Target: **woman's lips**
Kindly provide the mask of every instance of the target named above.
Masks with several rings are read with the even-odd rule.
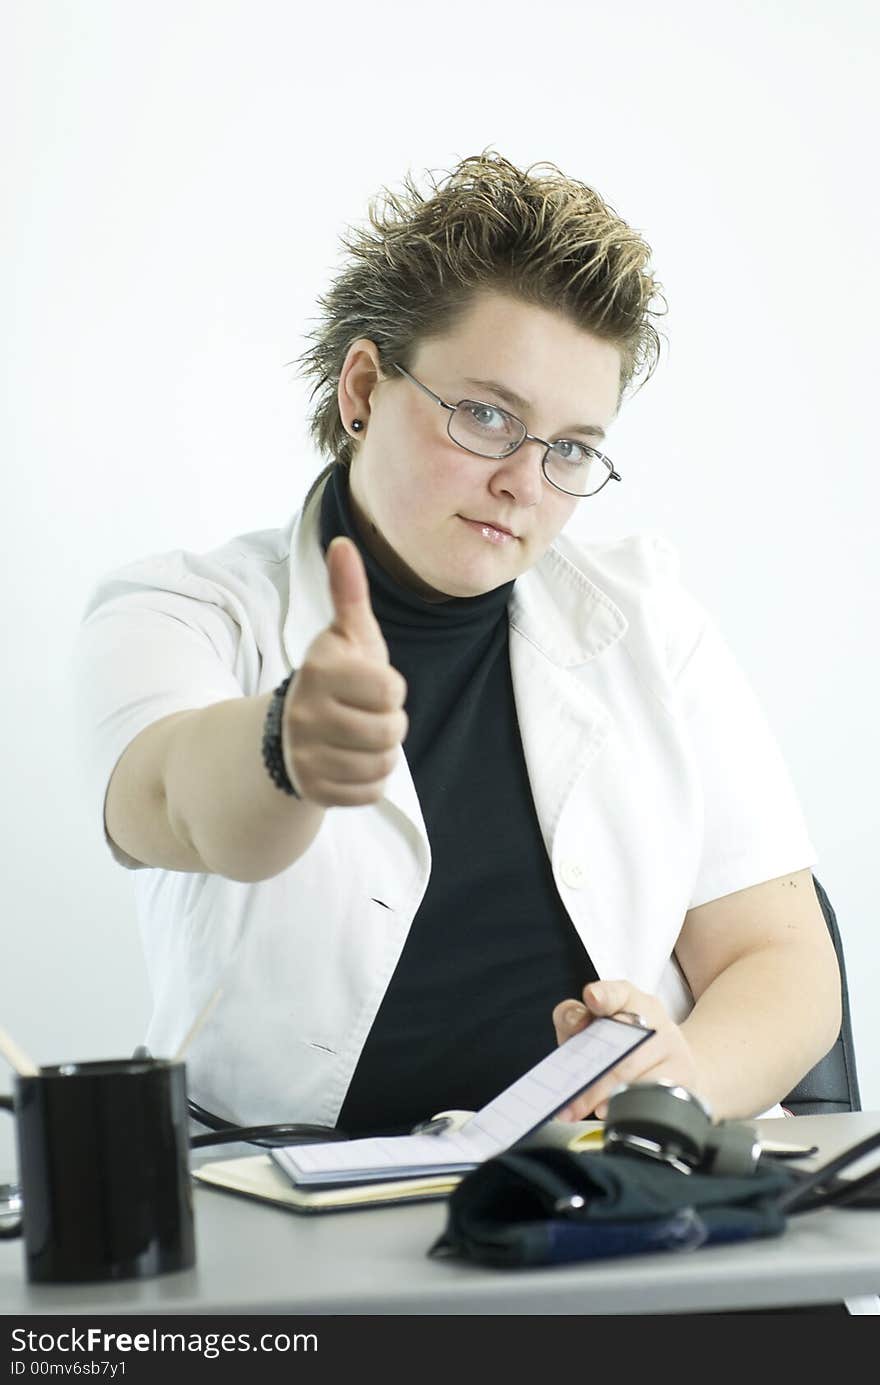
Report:
[[[473,520],[458,516],[469,526],[489,542],[501,545],[517,541],[517,537],[510,532],[485,521]]]

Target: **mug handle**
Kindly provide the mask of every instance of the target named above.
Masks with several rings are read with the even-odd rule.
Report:
[[[22,1220],[20,1216],[17,1222],[5,1228],[0,1221],[0,1239],[13,1239],[22,1236]],[[12,1096],[0,1094],[0,1109],[3,1109],[14,1115],[14,1105]]]

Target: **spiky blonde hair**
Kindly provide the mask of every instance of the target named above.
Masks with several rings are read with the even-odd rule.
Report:
[[[660,339],[651,319],[669,310],[659,284],[648,270],[651,248],[592,188],[565,175],[546,160],[522,170],[489,147],[480,154],[466,158],[439,184],[429,171],[432,195],[423,196],[408,172],[402,195],[385,188],[368,203],[369,228],[351,228],[340,238],[350,258],[318,301],[323,311],[314,330],[305,335],[313,344],[297,358],[301,374],[314,380],[309,432],[320,453],[349,466],[353,442],[339,419],[338,379],[350,344],[363,336],[376,343],[384,367],[396,360],[409,369],[421,342],[453,331],[477,292],[492,288],[554,311],[620,349],[621,371],[618,410],[628,388],[642,373],[646,384],[659,361]],[[535,168],[550,168],[548,176],[531,176]],[[666,306],[652,310],[655,297]]]

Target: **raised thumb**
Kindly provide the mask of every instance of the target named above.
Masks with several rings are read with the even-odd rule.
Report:
[[[356,545],[347,537],[337,535],[328,546],[326,557],[332,603],[334,610],[334,628],[352,642],[388,662],[387,646],[371,606],[368,580],[363,561]]]

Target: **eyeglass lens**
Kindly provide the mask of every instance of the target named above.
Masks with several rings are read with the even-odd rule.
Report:
[[[523,440],[525,431],[521,423],[506,411],[475,401],[463,400],[449,416],[448,433],[459,445],[480,455],[497,458],[509,455]],[[589,495],[600,489],[610,477],[610,470],[606,463],[590,449],[580,443],[565,440],[551,446],[546,456],[545,469],[551,481],[570,494]]]

